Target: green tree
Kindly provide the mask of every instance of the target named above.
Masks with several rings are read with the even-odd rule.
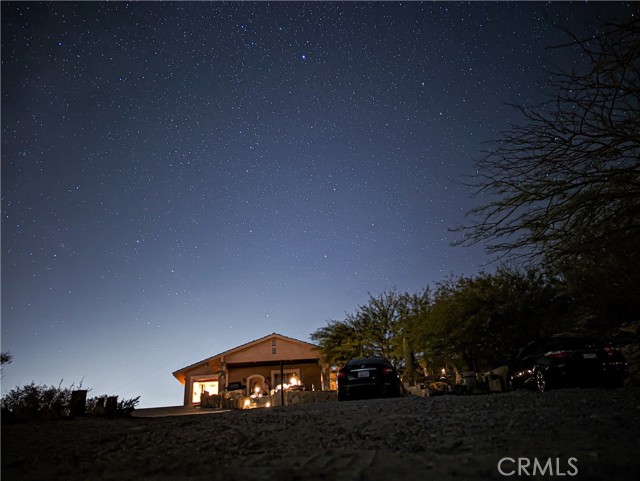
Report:
[[[358,307],[353,314],[348,314],[344,320],[329,320],[327,325],[311,333],[311,339],[320,346],[324,362],[332,364],[343,364],[351,358],[374,355],[385,357],[401,367],[405,366],[405,344],[412,358],[413,352],[410,346],[415,332],[415,320],[429,298],[428,290],[414,295],[404,294],[394,290],[375,296],[370,294],[367,303]]]
[[[333,320],[328,321],[326,326],[319,328],[310,335],[311,339],[320,347],[323,362],[330,364],[344,365],[349,359],[363,355],[362,345],[363,345],[360,334],[351,324],[349,318],[343,321]]]
[[[395,291],[389,291],[375,297],[370,293],[368,303],[359,307],[353,319],[354,326],[363,334],[361,338],[365,341],[364,352],[370,355],[380,356],[389,359],[395,358],[396,351],[394,348],[396,343],[395,338],[397,331],[397,326],[400,319],[400,300],[401,296]]]
[[[567,302],[566,297],[559,285],[540,270],[531,268],[525,271],[503,267],[494,274],[483,274],[473,277],[452,278],[438,284],[434,296],[433,306],[423,321],[420,344],[428,357],[441,359],[455,365],[462,370],[477,370],[508,362],[514,357],[522,346],[532,339],[563,329]]]
[[[398,308],[399,319],[396,324],[395,343],[396,356],[399,361],[398,365],[403,375],[403,379],[411,384],[415,383],[420,374],[419,367],[426,367],[427,362],[422,351],[417,350],[422,322],[432,305],[432,294],[430,288],[426,288],[413,294],[406,293],[399,295]]]

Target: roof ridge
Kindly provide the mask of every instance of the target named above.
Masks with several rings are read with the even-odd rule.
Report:
[[[273,336],[278,336],[282,338],[297,342],[302,343],[318,348],[317,345],[288,336],[275,332],[272,333],[242,344],[232,348],[213,355],[184,367],[177,370],[172,373],[174,376],[178,373],[189,369],[203,363],[203,362],[226,355],[234,351],[239,350],[248,346],[255,343],[261,342]]]

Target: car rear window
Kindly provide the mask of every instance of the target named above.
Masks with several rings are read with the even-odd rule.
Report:
[[[358,365],[381,366],[387,366],[391,367],[391,364],[383,358],[378,358],[372,357],[370,358],[362,358],[350,360],[346,365],[346,367],[353,367]]]
[[[543,344],[543,349],[554,350],[579,350],[600,347],[600,343],[592,339],[580,338],[552,338],[546,340]]]

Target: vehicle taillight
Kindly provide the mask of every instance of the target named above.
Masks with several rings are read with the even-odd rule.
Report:
[[[543,355],[546,357],[548,357],[561,359],[564,358],[569,357],[571,353],[571,351],[550,351]]]
[[[388,375],[393,373],[393,368],[386,367],[382,369],[382,372],[384,375]]]
[[[346,373],[343,371],[339,371],[337,377],[340,378],[344,378],[346,377]]]

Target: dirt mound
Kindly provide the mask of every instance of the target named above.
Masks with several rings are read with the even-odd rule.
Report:
[[[502,394],[421,398],[413,397],[318,404],[246,411],[231,411],[212,415],[108,420],[87,418],[46,423],[2,426],[2,474],[8,479],[54,479],[77,480],[93,479],[296,480],[329,480],[499,479],[498,463],[505,473],[518,470],[519,458],[530,460],[529,473],[537,460],[540,468],[566,472],[572,470],[571,457],[579,475],[571,479],[608,479],[613,472],[618,480],[635,480],[640,467],[635,440],[640,432],[640,388],[629,386],[618,390],[590,389],[569,389],[540,393],[519,391]]]

